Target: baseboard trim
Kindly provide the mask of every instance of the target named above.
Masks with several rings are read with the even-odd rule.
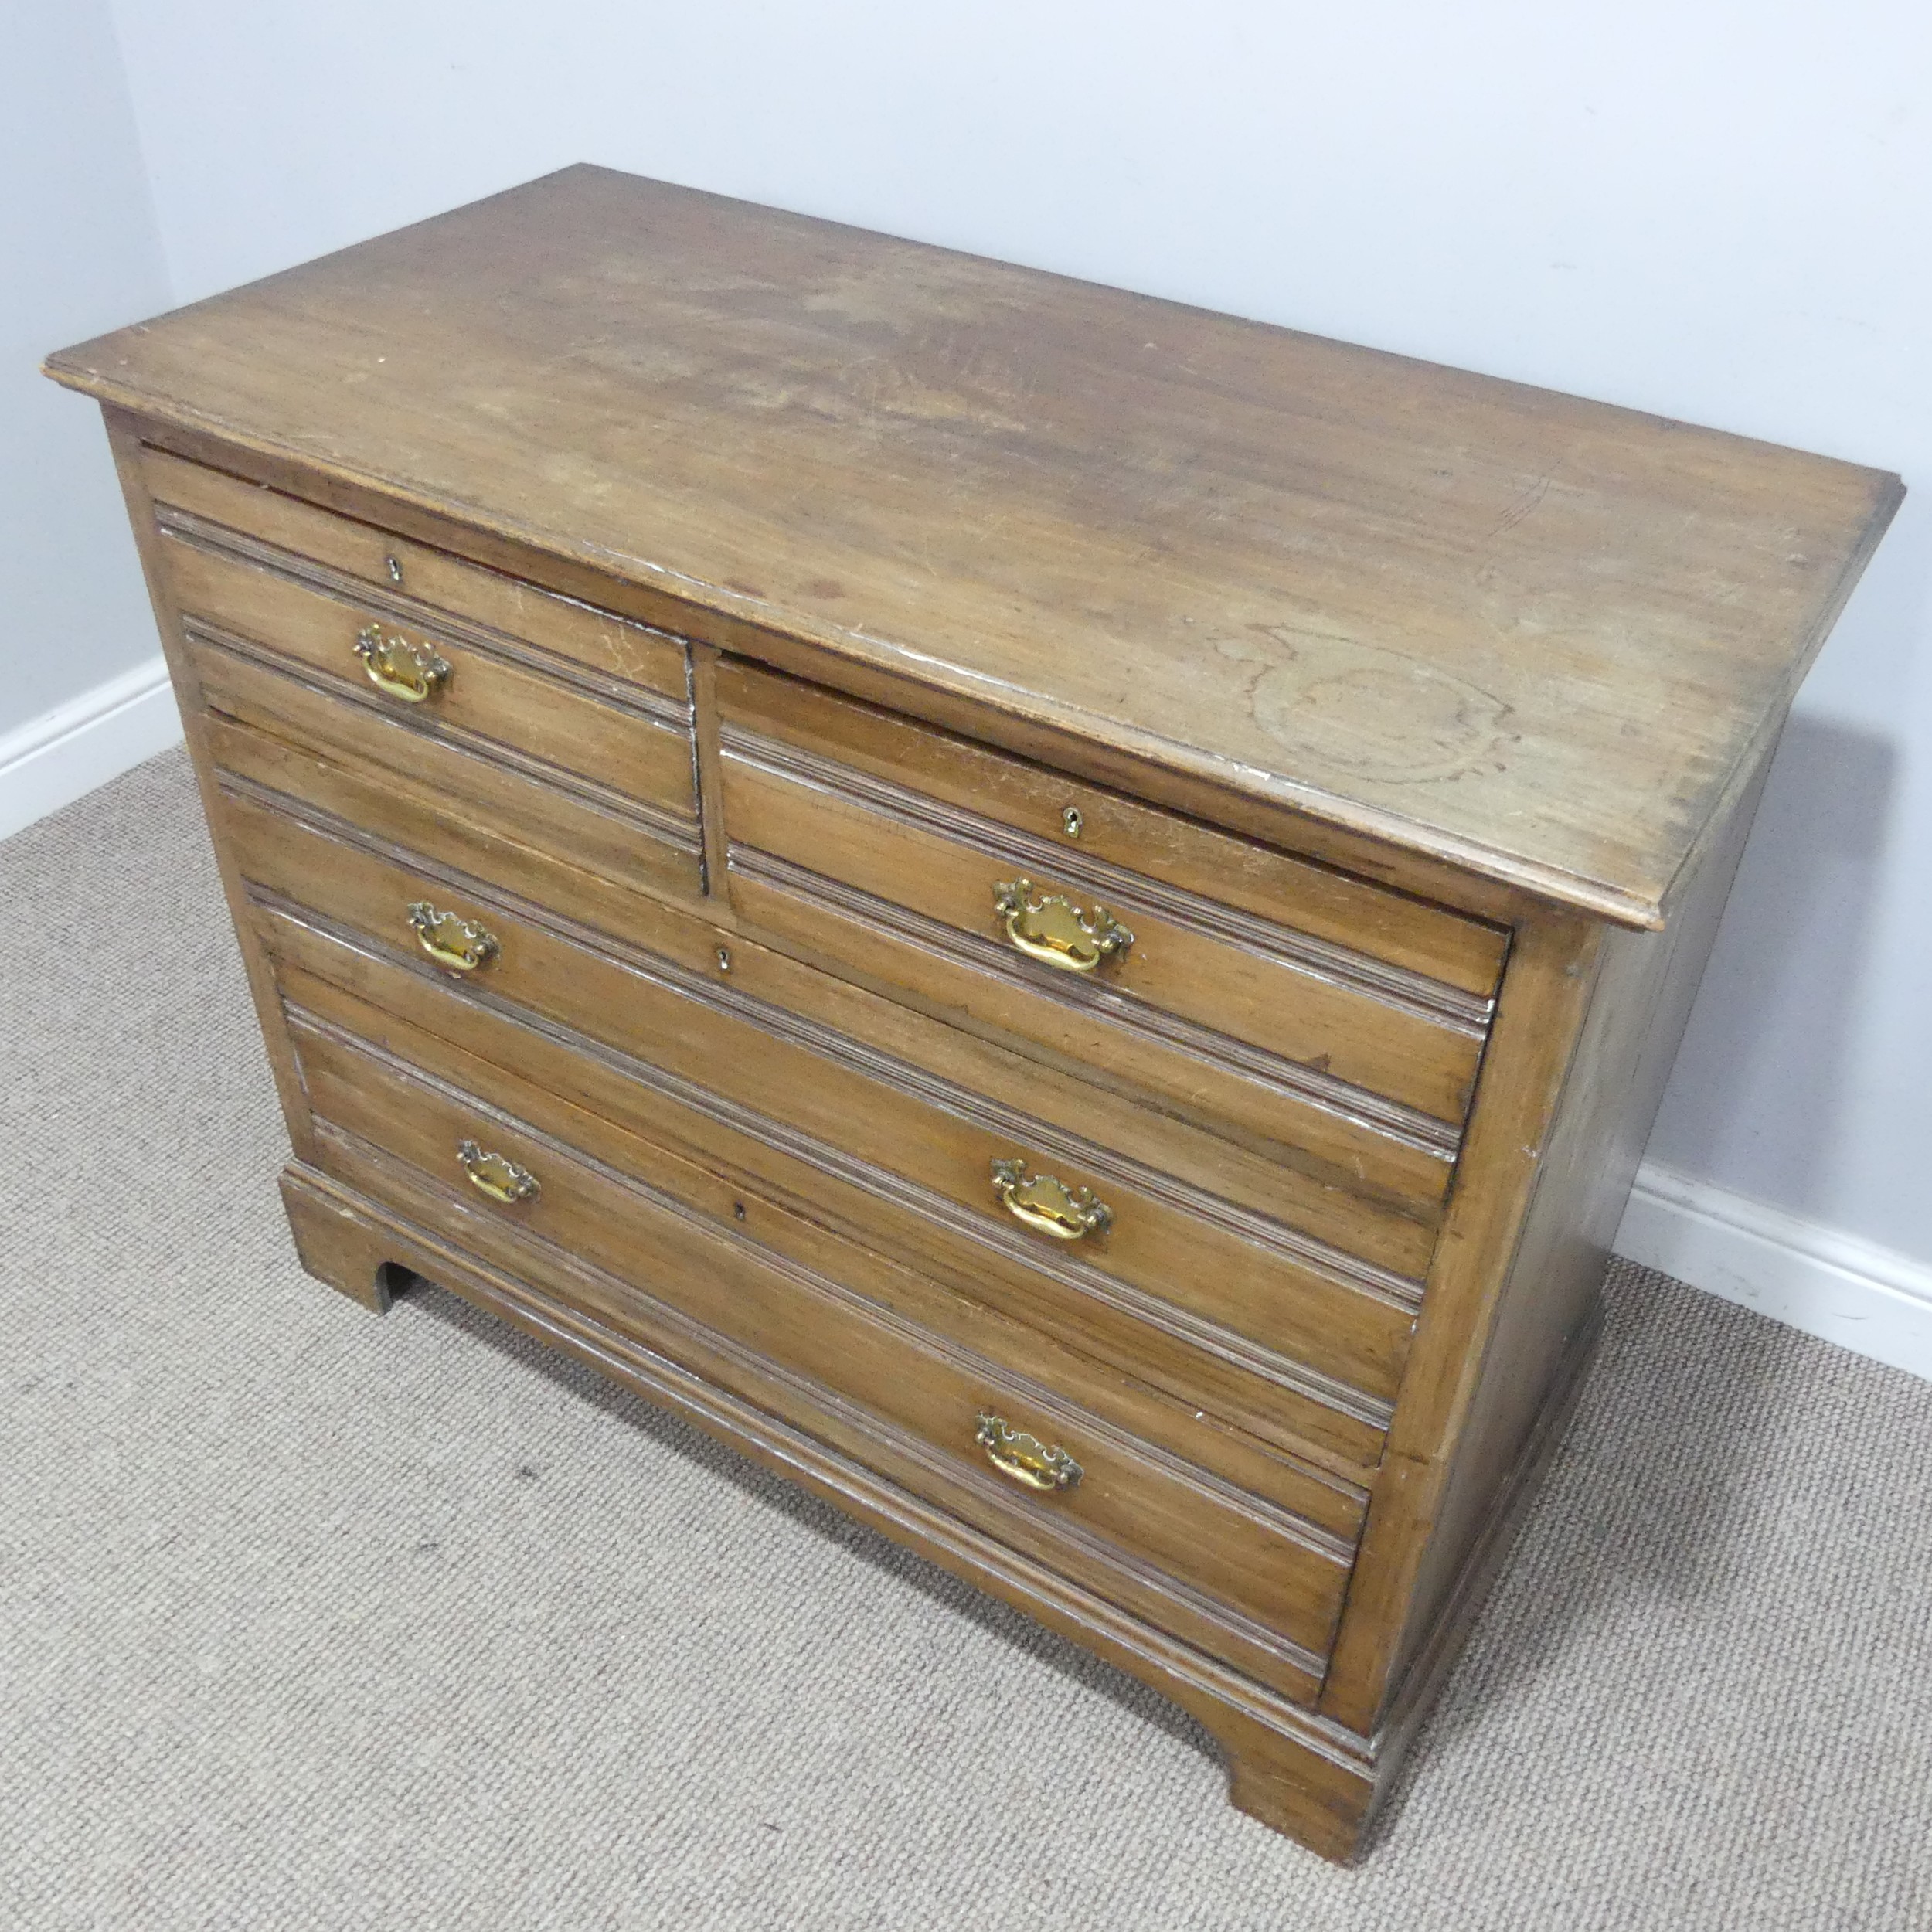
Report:
[[[158,652],[129,670],[102,682],[0,738],[0,838],[20,831],[181,740],[182,730],[163,657]]]
[[[1614,1246],[1618,1254],[1868,1357],[1932,1380],[1932,1266],[1830,1227],[1733,1193],[1656,1163],[1642,1167]]]

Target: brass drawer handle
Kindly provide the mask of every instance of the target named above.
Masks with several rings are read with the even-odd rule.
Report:
[[[1039,1492],[1050,1493],[1073,1488],[1081,1480],[1084,1471],[1063,1447],[1046,1448],[1032,1434],[1015,1431],[1004,1419],[988,1410],[979,1413],[975,1440],[984,1449],[989,1461],[1001,1472],[1025,1487]]]
[[[1066,1241],[1105,1231],[1112,1223],[1112,1210],[1087,1188],[1070,1189],[1056,1178],[1045,1174],[1027,1177],[1022,1159],[996,1158],[990,1163],[993,1190],[1009,1213],[1027,1227]]]
[[[424,953],[437,964],[463,973],[474,972],[487,965],[501,950],[497,937],[479,923],[464,919],[456,913],[440,911],[427,900],[418,900],[407,906],[407,919]]]
[[[1011,944],[1026,956],[1062,971],[1090,974],[1109,957],[1127,951],[1134,937],[1100,905],[1084,912],[1062,894],[1038,895],[1031,879],[1023,877],[995,886],[994,903]]]
[[[499,1154],[482,1149],[475,1141],[466,1139],[459,1143],[457,1156],[472,1185],[498,1202],[512,1205],[539,1198],[541,1190],[538,1179],[527,1169]]]
[[[354,648],[371,682],[388,696],[410,703],[420,703],[435,698],[447,685],[452,675],[451,666],[431,646],[411,640],[399,632],[385,633],[379,624],[371,623],[358,634]]]

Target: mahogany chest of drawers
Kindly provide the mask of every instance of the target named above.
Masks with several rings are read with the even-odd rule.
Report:
[[[1791,694],[1899,499],[1896,479],[1836,462],[597,170],[580,168],[53,358],[49,372],[104,403],[294,1147],[281,1191],[305,1266],[374,1308],[420,1274],[582,1355],[1159,1687],[1222,1740],[1236,1804],[1329,1855],[1345,1857],[1492,1573],[1587,1361],[1604,1261]]]

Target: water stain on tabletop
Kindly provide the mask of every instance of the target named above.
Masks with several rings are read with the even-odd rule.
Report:
[[[1308,764],[1386,784],[1444,781],[1498,764],[1514,737],[1507,728],[1512,708],[1480,687],[1416,657],[1389,648],[1284,624],[1253,627],[1247,636],[1220,640],[1215,648],[1225,659],[1253,668],[1247,684],[1246,706],[1256,726],[1277,743]]]

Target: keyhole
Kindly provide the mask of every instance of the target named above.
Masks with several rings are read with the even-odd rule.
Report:
[[[401,563],[396,556],[392,554],[388,556],[386,560],[388,573],[393,583],[400,586],[403,580],[403,573]]]
[[[1078,808],[1070,805],[1064,808],[1062,818],[1063,829],[1067,837],[1077,838],[1080,835],[1083,822],[1082,815]]]
[[[728,948],[721,946],[717,948],[716,955],[718,967],[721,972],[729,972],[731,968],[731,958]]]

